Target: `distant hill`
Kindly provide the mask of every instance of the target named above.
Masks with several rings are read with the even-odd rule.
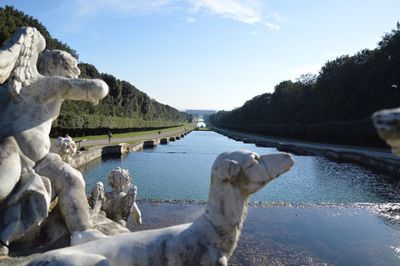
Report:
[[[126,81],[120,80],[112,75],[105,73],[99,73],[95,66],[83,62],[79,66],[82,78],[99,78],[104,80],[108,85],[110,90],[108,95],[96,106],[86,102],[67,101],[63,104],[59,118],[53,124],[53,128],[52,135],[59,135],[67,132],[71,135],[100,134],[106,133],[110,128],[115,132],[119,132],[150,128],[157,128],[168,127],[178,125],[187,121],[187,115],[168,105],[162,104],[151,98],[145,93],[139,90],[133,85]],[[67,51],[78,59],[78,53],[66,44],[52,37],[46,28],[37,20],[10,6],[4,8],[0,8],[0,48],[21,26],[31,26],[37,28],[46,39],[47,49],[61,49]]]

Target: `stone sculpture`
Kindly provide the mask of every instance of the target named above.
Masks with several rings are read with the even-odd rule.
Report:
[[[77,147],[75,143],[72,139],[72,138],[68,136],[66,137],[58,137],[55,145],[57,149],[57,153],[60,155],[63,161],[69,163],[74,155],[76,154],[77,148]]]
[[[387,144],[392,147],[392,151],[395,155],[400,156],[400,108],[384,110],[382,110],[374,113],[372,117],[375,126],[381,138],[386,141]]]
[[[105,193],[104,184],[101,182],[97,182],[96,185],[92,189],[90,197],[88,198],[89,204],[92,209],[92,211],[95,215],[96,214],[100,213],[102,206],[105,201]]]
[[[52,122],[58,117],[62,103],[65,99],[90,101],[96,103],[108,94],[108,86],[102,80],[77,79],[80,72],[77,66],[77,62],[68,52],[58,51],[47,51],[39,62],[40,71],[51,76],[42,76],[37,69],[38,54],[45,49],[45,38],[34,28],[26,27],[20,29],[5,45],[0,51],[0,85],[0,126],[0,255],[8,254],[8,244],[34,228],[47,216],[51,199],[58,197],[58,206],[67,228],[73,235],[73,243],[103,236],[97,231],[91,229],[92,225],[89,219],[89,210],[84,190],[84,181],[80,172],[63,162],[59,155],[49,152],[50,146],[49,134]]]
[[[123,225],[126,225],[126,220],[132,215],[133,219],[140,225],[142,222],[141,213],[136,203],[137,187],[133,185],[131,177],[128,170],[119,167],[110,172],[108,179],[109,184],[113,191],[105,193],[103,182],[98,182],[91,192],[91,196],[89,200],[89,203],[95,213],[102,211],[106,212],[106,217]]]
[[[208,203],[203,214],[193,223],[152,230],[123,234],[96,240],[76,246],[51,251],[38,256],[28,265],[157,265],[227,265],[228,261],[236,247],[247,213],[247,208],[249,196],[260,189],[270,181],[291,168],[293,161],[290,155],[283,153],[260,156],[248,151],[237,151],[219,155],[212,166],[211,175],[211,182]]]

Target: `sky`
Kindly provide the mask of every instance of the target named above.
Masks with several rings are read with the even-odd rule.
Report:
[[[40,21],[51,34],[77,51],[80,61],[95,65],[100,72],[112,74],[119,79],[128,81],[157,101],[170,105],[180,110],[195,109],[229,110],[242,106],[245,101],[265,92],[273,92],[275,85],[284,80],[295,80],[302,74],[318,72],[325,62],[346,54],[351,55],[365,48],[373,49],[385,33],[393,30],[400,19],[400,0],[394,0],[120,0],[0,0],[0,6],[11,5]]]

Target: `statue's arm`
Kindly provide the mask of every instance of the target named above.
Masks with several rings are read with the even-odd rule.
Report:
[[[141,212],[139,208],[136,203],[135,201],[132,205],[131,210],[131,214],[134,219],[138,224],[142,224],[142,219]]]
[[[83,100],[92,102],[97,103],[101,99],[105,97],[108,93],[108,85],[103,81],[99,79],[86,79],[74,78],[54,77],[50,77],[48,82],[49,98],[59,98],[73,100]]]

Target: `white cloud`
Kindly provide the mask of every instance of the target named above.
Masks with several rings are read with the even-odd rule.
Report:
[[[259,33],[259,31],[258,30],[254,30],[249,33],[253,35],[258,35]]]
[[[197,22],[196,16],[201,15],[206,15],[217,16],[230,19],[252,25],[266,25],[269,30],[274,31],[282,29],[278,24],[284,20],[278,12],[272,12],[268,17],[265,13],[265,2],[261,0],[71,0],[69,7],[73,8],[75,16],[85,21],[92,16],[97,16],[103,13],[116,13],[124,15],[149,14],[161,13],[178,12],[182,13],[188,17],[184,20],[188,23],[192,23]]]
[[[253,24],[257,23],[262,21],[262,15],[258,11],[254,9],[249,5],[249,1],[229,0],[191,0],[195,12],[203,12],[228,18],[236,20],[244,23]]]
[[[282,28],[280,26],[269,22],[265,22],[265,24],[269,30],[270,29],[272,31],[278,31]]]

